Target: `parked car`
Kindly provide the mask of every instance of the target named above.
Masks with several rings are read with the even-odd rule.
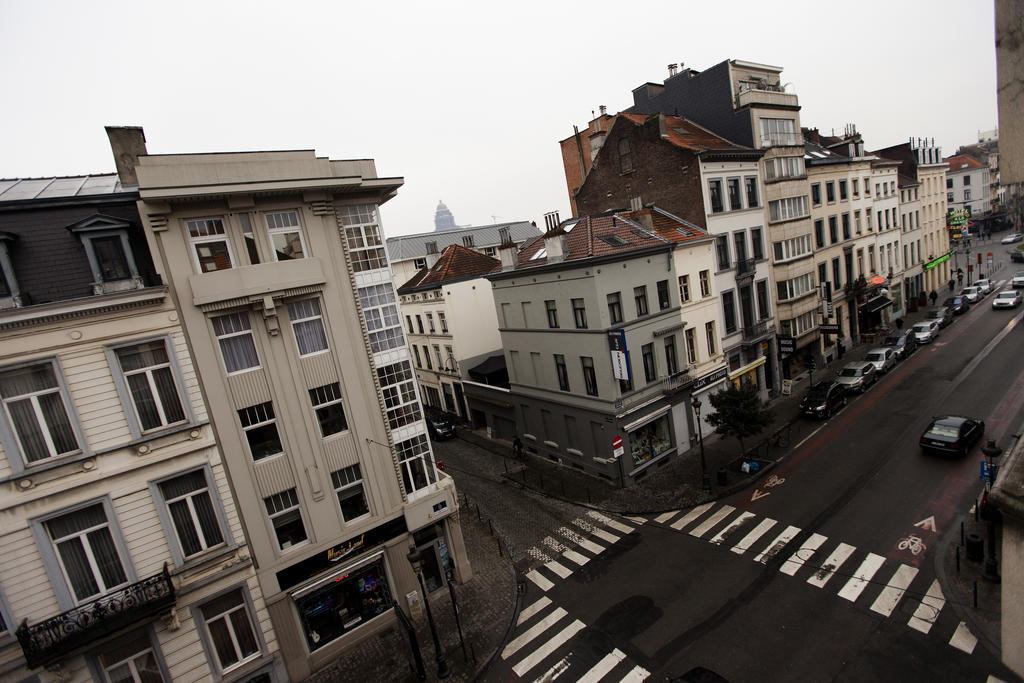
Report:
[[[426,416],[427,427],[431,438],[435,440],[445,440],[455,436],[455,428],[449,419],[441,413],[428,413]]]
[[[1015,290],[1003,290],[996,294],[992,301],[992,309],[1007,308],[1016,308],[1022,303],[1022,297],[1021,293]]]
[[[980,300],[981,296],[980,290],[974,286],[967,286],[961,291],[960,296],[970,304],[976,303]]]
[[[800,409],[802,414],[810,417],[825,418],[832,416],[836,411],[846,405],[847,399],[845,387],[836,381],[827,380],[816,383],[812,386],[805,397],[801,400]]]
[[[930,343],[938,336],[940,328],[938,322],[931,320],[926,320],[914,324],[911,328],[918,344]]]
[[[846,364],[838,373],[836,381],[847,389],[847,391],[857,391],[863,393],[872,384],[877,380],[877,376],[874,364],[866,361],[859,361]]]
[[[1012,233],[1001,240],[1001,244],[1012,244],[1022,240],[1024,237],[1021,233]]]
[[[950,297],[943,302],[943,306],[951,311],[954,316],[966,313],[969,309],[969,304],[961,297],[958,296],[954,297]]]
[[[892,347],[898,360],[905,359],[916,350],[917,342],[913,333],[909,331],[897,332],[889,334],[883,341],[883,346]]]
[[[953,320],[953,312],[948,308],[943,307],[930,310],[926,313],[925,320],[933,320],[937,322],[941,328],[944,328],[950,324]]]
[[[1019,271],[1015,273],[1012,279],[1012,286],[1015,288],[1019,288],[1024,287],[1024,271]]]
[[[978,288],[982,297],[987,296],[992,290],[992,286],[991,281],[987,278],[980,278],[974,282],[974,286]]]
[[[975,418],[956,416],[940,416],[934,418],[926,430],[922,433],[919,443],[923,452],[966,456],[972,445],[982,438],[985,426],[983,421]]]
[[[1011,252],[1011,262],[1024,263],[1024,251],[1015,250]]]
[[[878,347],[870,350],[865,356],[864,361],[871,363],[875,366],[876,374],[883,374],[895,367],[896,361],[896,354],[894,349],[890,347]]]

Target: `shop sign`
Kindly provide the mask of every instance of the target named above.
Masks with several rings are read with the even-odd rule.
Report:
[[[796,348],[795,343],[796,339],[793,337],[777,337],[779,352],[783,354],[790,354],[795,353]]]
[[[352,539],[340,545],[328,549],[327,553],[329,561],[333,563],[341,560],[353,553],[363,548],[365,541],[365,533],[356,538]]]
[[[628,352],[626,346],[625,335],[625,331],[621,329],[607,332],[613,372],[613,377],[618,380],[630,380],[630,370],[628,360]]]
[[[695,392],[705,387],[715,383],[727,377],[728,375],[728,366],[722,366],[714,371],[695,380],[691,388],[691,391]]]
[[[621,457],[624,453],[623,439],[619,436],[617,436],[612,439],[613,456],[617,458],[617,457]]]
[[[839,328],[838,324],[819,324],[819,331],[824,334],[839,334]]]

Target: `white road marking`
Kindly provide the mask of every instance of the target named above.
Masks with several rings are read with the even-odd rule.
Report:
[[[560,563],[554,560],[552,560],[544,566],[562,579],[568,578],[574,572]]]
[[[972,653],[977,643],[977,639],[970,631],[965,623],[961,621],[949,642],[950,645],[968,654]]]
[[[502,652],[502,659],[506,659],[512,656],[532,640],[563,618],[567,613],[565,609],[558,607],[543,619],[533,626],[508,643]]]
[[[533,668],[586,626],[582,622],[576,619],[568,626],[548,640],[512,668],[514,672],[521,677],[528,671]]]
[[[801,532],[800,528],[790,525],[771,542],[768,547],[754,558],[754,561],[764,564],[770,559],[780,552],[795,536]]]
[[[517,621],[517,626],[521,624],[551,604],[551,600],[547,596],[543,596],[532,604],[521,611]]]
[[[855,547],[844,543],[840,543],[830,556],[822,563],[821,568],[808,579],[807,583],[820,588],[824,586],[835,573],[838,568],[845,562],[854,551]]]
[[[620,537],[598,528],[593,528],[592,534],[602,540],[612,544],[616,543],[620,538]]]
[[[727,536],[731,534],[748,520],[754,516],[754,513],[748,512],[743,512],[734,520],[708,542],[720,546]]]
[[[709,502],[693,509],[683,517],[669,525],[674,529],[680,530],[685,526],[699,517],[714,505],[714,502]]]
[[[938,579],[935,579],[929,588],[921,602],[908,622],[908,626],[926,634],[930,631],[945,603],[945,599],[940,586]]]
[[[724,505],[707,519],[690,531],[690,535],[699,538],[709,531],[723,519],[734,511],[735,507],[728,505]]]
[[[574,531],[566,527],[561,527],[556,531],[563,536],[574,543],[582,547],[595,555],[599,554],[605,550],[605,547],[587,540]]]
[[[780,568],[781,572],[791,576],[795,574],[800,568],[814,553],[817,549],[827,538],[820,534],[814,533],[790,558],[786,560]]]
[[[563,557],[568,559],[581,566],[589,562],[589,558],[571,549],[568,549],[563,552]]]
[[[639,525],[645,524],[648,520],[645,518],[637,516],[626,516],[625,518]]]
[[[878,596],[870,609],[886,617],[890,616],[904,594],[907,588],[918,573],[918,569],[909,565],[901,564],[888,582],[886,587]]]
[[[556,539],[550,536],[546,536],[542,541],[542,543],[554,551],[560,553],[567,549],[568,547],[560,542]]]
[[[621,681],[621,683],[639,683],[649,677],[650,673],[641,667],[637,666],[627,674]]]
[[[590,517],[603,523],[609,527],[624,534],[628,534],[634,531],[634,529],[596,511],[591,510],[587,512]]]
[[[534,683],[550,683],[557,679],[563,673],[570,668],[569,659],[572,655],[572,651],[570,653],[557,662],[549,669],[534,680]]]
[[[577,683],[597,683],[621,661],[625,658],[625,654],[616,648],[615,650],[603,658],[593,667],[579,678]]]
[[[743,554],[747,550],[765,533],[776,524],[776,520],[767,518],[762,521],[742,539],[736,545],[731,548],[732,552],[739,554]]]
[[[884,557],[870,552],[855,572],[852,578],[851,577],[837,595],[852,602],[856,601],[873,576],[885,561]]]
[[[549,591],[554,585],[553,583],[542,575],[536,570],[532,570],[526,574],[526,577],[538,586],[543,591]]]
[[[664,523],[673,517],[679,514],[680,510],[676,510],[674,511],[668,512],[658,515],[654,520],[655,522],[660,524]]]

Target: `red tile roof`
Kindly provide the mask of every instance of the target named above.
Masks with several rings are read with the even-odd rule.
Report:
[[[415,289],[439,287],[446,283],[465,280],[483,276],[500,269],[500,261],[458,244],[453,244],[446,247],[433,267],[429,269],[423,268],[397,290],[400,294]]]
[[[690,120],[670,115],[663,115],[665,124],[662,138],[678,147],[698,152],[713,150],[749,150],[749,148],[733,143],[715,134]],[[662,115],[658,114],[645,115],[641,114],[620,113],[619,117],[627,120],[638,126],[642,125],[651,118],[655,118]]]
[[[942,160],[949,164],[949,168],[947,173],[954,173],[960,171],[987,168],[987,166],[972,157],[968,155],[955,155]]]

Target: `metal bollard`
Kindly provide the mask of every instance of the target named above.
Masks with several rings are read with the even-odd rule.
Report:
[[[975,580],[973,584],[973,604],[974,608],[978,608],[978,596],[977,581]]]
[[[959,575],[960,572],[960,546],[956,546],[956,570]]]
[[[960,527],[961,545],[963,545],[965,536],[964,535],[964,524],[961,520]],[[958,549],[958,554],[959,552],[959,547]]]
[[[488,522],[489,530],[491,535],[494,536],[494,531],[492,522],[489,518]]]

